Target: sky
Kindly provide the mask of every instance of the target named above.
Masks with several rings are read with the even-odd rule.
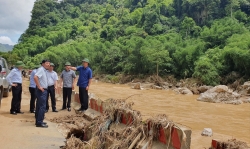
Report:
[[[16,44],[21,34],[24,33],[27,28],[28,28],[29,22],[31,18],[31,13],[35,0],[0,0],[0,43],[5,44],[13,45]]]

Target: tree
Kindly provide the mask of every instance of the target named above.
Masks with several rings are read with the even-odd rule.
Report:
[[[195,69],[193,74],[193,78],[194,77],[198,79],[203,83],[207,85],[215,85],[219,84],[219,75],[216,68],[215,68],[210,59],[204,56],[204,57],[199,58],[199,59],[195,64]]]
[[[233,18],[233,11],[237,9],[239,9],[240,5],[239,1],[241,0],[228,0],[229,2],[229,3],[226,7],[226,11],[229,12],[230,12],[230,17]]]
[[[153,39],[147,39],[151,41],[148,42],[151,44],[146,46],[148,47],[143,46],[141,50],[141,53],[143,57],[144,58],[146,63],[149,63],[148,67],[149,65],[149,68],[151,63],[155,65],[156,74],[158,77],[159,73],[159,67],[169,65],[169,63],[173,60],[169,57],[169,53],[162,45],[162,43],[157,40]]]
[[[193,31],[196,25],[193,19],[189,17],[185,17],[181,24],[181,28],[184,30],[186,38],[187,37],[190,35],[191,31]]]

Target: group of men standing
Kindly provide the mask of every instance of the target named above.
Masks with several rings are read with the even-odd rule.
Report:
[[[40,127],[47,128],[48,126],[46,122],[44,122],[44,117],[45,113],[49,111],[49,95],[51,99],[52,112],[58,112],[56,108],[56,104],[55,93],[58,87],[63,87],[63,103],[62,110],[68,109],[66,110],[71,111],[71,95],[75,85],[76,79],[76,75],[74,71],[79,71],[79,76],[77,86],[79,86],[79,96],[81,104],[81,108],[78,110],[83,112],[88,109],[88,92],[92,77],[92,70],[88,67],[89,63],[89,59],[84,59],[82,62],[82,66],[74,67],[73,68],[69,62],[65,62],[65,70],[63,70],[60,76],[62,82],[58,83],[58,77],[57,73],[53,70],[55,65],[48,60],[44,60],[40,63],[41,65],[36,66],[34,70],[32,70],[30,77],[30,83],[29,90],[31,95],[30,104],[30,112],[35,113],[36,123],[36,127]],[[19,113],[21,114],[25,113],[21,111],[21,105],[22,83],[22,75],[21,71],[24,66],[23,62],[18,61],[15,66],[11,71],[6,78],[9,83],[12,87],[12,99],[10,113],[16,115]]]

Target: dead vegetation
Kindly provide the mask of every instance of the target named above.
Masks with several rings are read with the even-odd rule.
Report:
[[[165,148],[172,145],[172,139],[171,135],[173,131],[173,129],[177,129],[181,130],[175,123],[168,119],[166,115],[160,115],[151,118],[143,122],[140,112],[132,109],[133,103],[126,103],[125,100],[120,100],[108,99],[105,103],[106,107],[104,110],[103,115],[95,117],[96,118],[92,119],[84,113],[76,113],[78,114],[59,118],[55,118],[50,121],[58,123],[58,127],[59,131],[65,136],[66,140],[65,146],[61,147],[64,149],[131,149],[150,149],[154,146],[160,145],[157,149]],[[181,141],[186,139],[186,135],[182,130]],[[159,139],[164,143],[159,143]]]
[[[234,139],[230,139],[227,141],[218,141],[217,148],[215,149],[250,149],[249,145],[248,147],[247,144],[247,143]],[[212,149],[211,147],[210,149]]]

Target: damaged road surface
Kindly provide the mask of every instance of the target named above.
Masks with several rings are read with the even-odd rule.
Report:
[[[83,113],[76,111],[76,115],[65,116],[65,117],[51,119],[52,122],[58,123],[57,128],[63,134],[67,140],[63,149],[126,149],[164,149],[168,148],[189,149],[191,142],[191,129],[176,124],[172,121],[168,119],[166,115],[159,115],[143,121],[140,112],[132,109],[132,103],[127,103],[123,100],[118,100],[110,99],[104,102],[92,99],[90,102],[91,107]]]

